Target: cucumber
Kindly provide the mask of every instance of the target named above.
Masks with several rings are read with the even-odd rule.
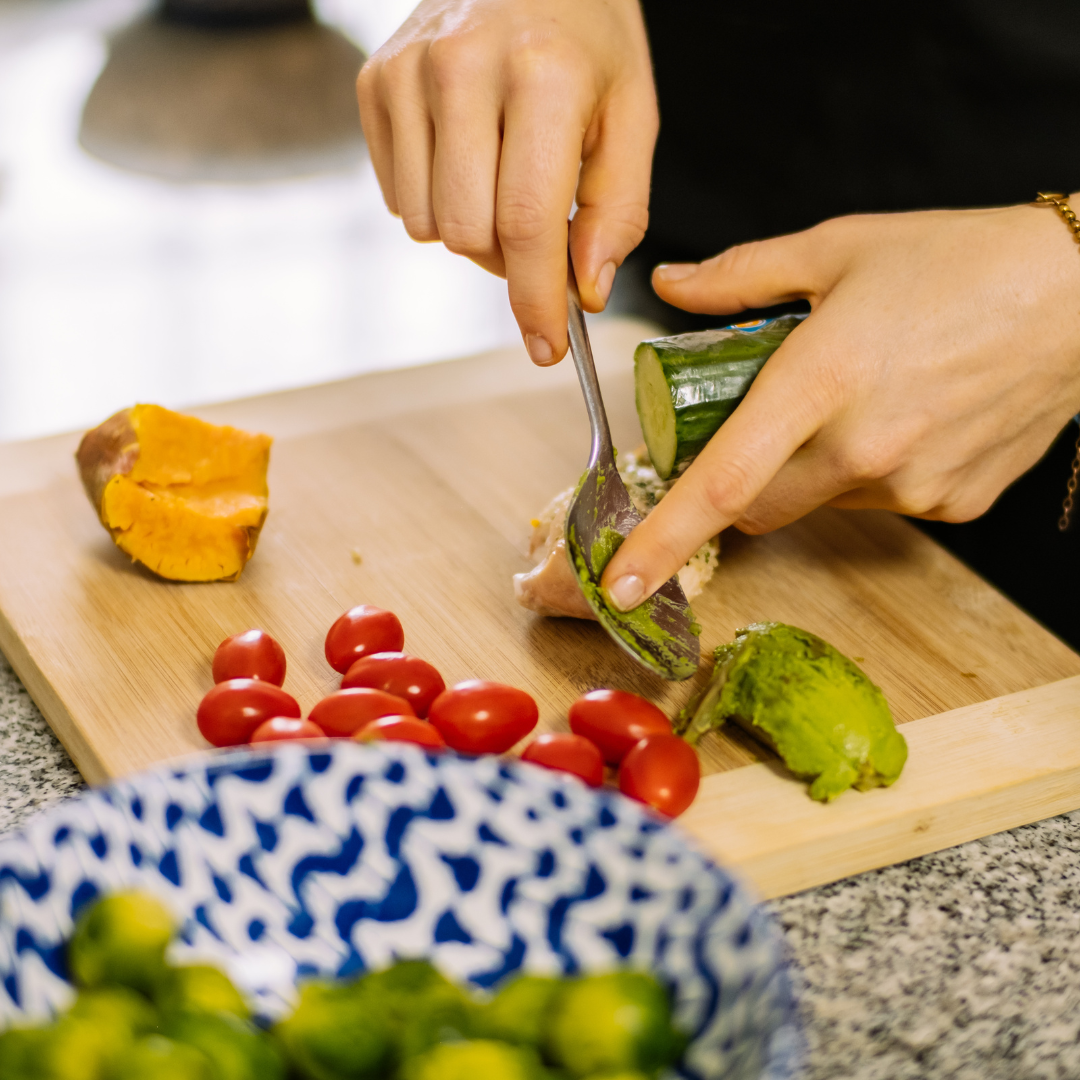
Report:
[[[636,406],[642,430],[653,466],[662,480],[683,472],[740,402],[767,359],[806,315],[785,315],[776,318],[643,341],[634,353]]]

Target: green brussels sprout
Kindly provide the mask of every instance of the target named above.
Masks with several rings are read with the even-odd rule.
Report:
[[[396,1053],[391,1019],[379,995],[363,993],[362,988],[366,979],[356,984],[341,986],[312,982],[301,987],[299,1003],[293,1014],[276,1026],[275,1032],[294,1070],[305,1080],[379,1080],[395,1065]]]
[[[615,972],[576,979],[563,983],[551,1003],[547,1018],[546,1056],[554,1063],[563,1067],[576,1077],[623,1072],[642,1072],[652,1075],[678,1058],[682,1048],[682,1039],[672,1026],[668,996],[657,981],[647,974],[632,972]]]
[[[474,1034],[479,1037],[539,1048],[542,1044],[547,1009],[561,984],[559,979],[524,975],[506,982],[489,1002],[477,1008],[474,1020]]]
[[[250,1010],[244,998],[226,974],[217,967],[202,964],[171,967],[164,973],[155,989],[154,998],[162,1013],[167,1014],[184,1011],[211,1012],[226,1012],[243,1019],[250,1018]]]
[[[281,1052],[274,1041],[256,1028],[231,1014],[223,1012],[217,1014],[186,1012],[173,1015],[166,1020],[162,1033],[173,1041],[194,1047],[203,1053],[212,1064],[215,1080],[283,1080],[286,1071]]]
[[[209,1059],[198,1048],[154,1034],[137,1040],[116,1063],[108,1075],[108,1080],[218,1080]]]
[[[453,986],[428,960],[414,959],[412,960],[399,960],[387,968],[364,975],[360,981],[369,987],[383,993],[408,997],[424,993],[433,989]]]
[[[547,1075],[535,1053],[529,1049],[491,1040],[472,1040],[440,1044],[405,1062],[401,1073],[403,1080],[542,1080]]]
[[[398,961],[387,969],[367,975],[354,984],[356,992],[368,999],[376,998],[386,1010],[400,1060],[414,1056],[439,1043],[467,1038],[471,1034],[474,1005],[462,988],[450,982],[427,961]]]
[[[108,986],[81,990],[69,1011],[69,1016],[87,1020],[100,1025],[124,1028],[128,1031],[131,1038],[150,1033],[158,1028],[160,1019],[152,1004],[141,994],[125,986]]]
[[[130,1047],[132,1040],[130,1029],[125,1025],[105,1025],[79,1017],[65,1016],[55,1022],[32,1031],[18,1030],[9,1033],[0,1047],[0,1076],[32,1080],[103,1080],[111,1066]],[[10,1051],[12,1062],[6,1060]]]
[[[68,950],[69,967],[74,981],[81,987],[95,987],[105,984],[118,983],[150,994],[163,972],[165,950],[175,931],[174,921],[170,913],[154,898],[136,891],[115,893],[98,901],[79,917]]]
[[[37,1080],[40,1075],[39,1064],[40,1056],[51,1031],[50,1026],[36,1028],[12,1028],[0,1033],[0,1080]]]

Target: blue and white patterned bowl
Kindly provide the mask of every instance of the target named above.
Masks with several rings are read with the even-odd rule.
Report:
[[[642,807],[610,791],[592,791],[572,778],[502,758],[429,757],[411,745],[333,742],[325,750],[286,744],[270,750],[211,755],[132,777],[42,813],[0,847],[0,1029],[15,1019],[45,1016],[70,1001],[62,947],[80,907],[101,892],[135,885],[157,895],[184,921],[176,958],[209,960],[226,968],[267,1019],[288,1011],[296,978],[315,973],[344,975],[386,965],[396,957],[427,956],[450,977],[489,988],[510,972],[569,973],[631,965],[651,970],[671,987],[678,1023],[694,1037],[684,1062],[687,1076],[731,1080],[790,1077],[800,1053],[779,933],[740,885]]]

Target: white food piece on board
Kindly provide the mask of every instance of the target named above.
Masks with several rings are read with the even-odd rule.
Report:
[[[556,495],[536,520],[530,540],[529,553],[537,562],[530,572],[515,574],[513,579],[516,598],[521,605],[542,615],[596,619],[585,598],[567,557],[564,530],[566,513],[575,489],[570,487]],[[629,454],[617,456],[617,465],[633,504],[642,516],[647,516],[668,491],[670,484],[661,480],[649,462],[647,451],[643,447]],[[715,572],[719,558],[719,537],[705,543],[679,572],[678,577],[687,599],[691,601],[699,595]]]

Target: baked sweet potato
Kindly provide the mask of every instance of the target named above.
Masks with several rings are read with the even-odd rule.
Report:
[[[102,523],[122,551],[165,579],[192,582],[236,580],[253,553],[268,510],[267,472],[271,437],[208,423],[155,405],[137,405],[116,414],[84,436],[76,454],[82,481]]]

